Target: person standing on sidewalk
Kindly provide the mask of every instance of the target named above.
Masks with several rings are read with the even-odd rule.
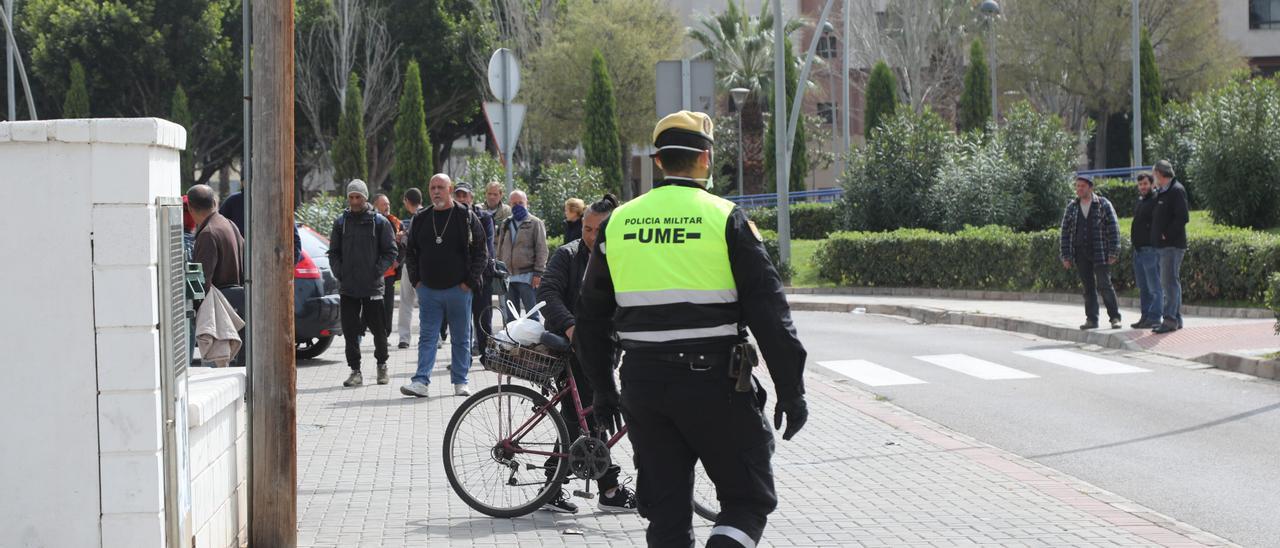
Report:
[[[485,200],[482,207],[491,214],[494,220],[495,226],[500,226],[512,213],[511,207],[502,202],[503,194],[503,184],[499,182],[489,182],[485,188]]]
[[[488,332],[492,330],[492,290],[489,285],[495,256],[494,239],[495,226],[492,217],[488,211],[474,204],[473,190],[468,183],[457,183],[454,193],[455,200],[470,209],[480,222],[485,234],[485,245],[488,257],[480,284],[473,288],[472,314],[473,322],[472,345],[472,355],[482,356],[487,342]]]
[[[1142,172],[1137,175],[1138,190],[1140,194],[1131,226],[1131,240],[1134,250],[1134,265],[1135,281],[1139,291],[1140,299],[1141,319],[1130,326],[1136,329],[1149,329],[1161,325],[1162,305],[1162,291],[1159,274],[1159,260],[1158,253],[1151,240],[1152,216],[1156,200],[1152,175],[1148,172]]]
[[[389,338],[392,330],[392,319],[395,305],[396,283],[401,277],[401,269],[404,248],[397,239],[396,245],[397,251],[397,257],[394,263],[384,274],[384,326]],[[376,211],[387,219],[392,225],[393,233],[397,234],[402,231],[402,222],[391,213],[390,200],[385,194],[380,193],[374,196],[373,204]]]
[[[411,329],[411,324],[416,303],[416,290],[413,285],[402,281],[400,285],[400,297],[398,326],[399,338],[398,349],[408,349],[412,338]],[[408,234],[411,228],[414,217],[423,210],[423,196],[420,190],[416,188],[411,188],[404,192],[402,199],[404,209],[408,214],[408,218],[402,220],[401,229],[396,236],[398,244],[407,251]]]
[[[352,371],[343,386],[350,387],[362,385],[360,342],[366,327],[374,338],[378,384],[387,384],[389,380],[387,368],[388,352],[388,331],[385,325],[384,290],[384,274],[394,263],[397,252],[391,223],[370,205],[367,185],[357,178],[347,185],[348,209],[334,221],[328,254],[332,270],[339,281],[341,318],[347,363]]]
[[[568,241],[553,254],[548,264],[545,276],[537,292],[537,299],[545,302],[544,315],[547,330],[573,340],[576,321],[574,315],[584,273],[601,224],[617,206],[617,199],[607,193],[601,200],[591,205],[583,218],[581,238]],[[600,493],[598,504],[600,510],[608,512],[620,512],[635,511],[637,503],[633,491],[619,484],[620,467],[614,462],[597,482]],[[589,408],[594,400],[594,390],[583,372],[580,360],[571,353],[569,372],[577,384],[582,405]],[[581,434],[574,404],[566,398],[561,401],[561,411],[569,432],[569,439],[577,439]],[[543,509],[564,513],[577,513],[577,508],[560,488],[557,496],[545,505]],[[600,427],[594,414],[586,420],[593,433]],[[547,467],[547,475],[551,476],[556,468],[552,465]]]
[[[707,547],[755,547],[778,503],[771,464],[775,440],[764,410],[766,394],[751,373],[756,351],[745,344],[747,326],[759,343],[777,391],[773,425],[779,429],[786,418],[785,440],[790,440],[807,421],[803,371],[807,353],[796,334],[780,278],[765,249],[762,238],[741,208],[706,191],[712,175],[713,123],[705,113],[681,111],[663,118],[652,133],[657,162],[666,177],[653,190],[617,208],[602,225],[590,257],[577,306],[574,337],[584,371],[595,389],[594,412],[599,422],[616,427],[619,410],[626,417],[638,472],[639,511],[649,522],[646,535],[649,547],[693,546],[692,512],[693,470],[698,459],[715,483],[721,508]],[[613,376],[613,357],[618,344],[624,351],[621,396]]]
[[[1189,221],[1189,206],[1185,187],[1174,179],[1175,175],[1172,165],[1168,160],[1160,160],[1155,165],[1154,172],[1158,190],[1152,216],[1151,239],[1158,251],[1160,278],[1163,294],[1163,322],[1153,329],[1153,333],[1167,333],[1183,328],[1183,321],[1181,310],[1182,294],[1180,280],[1180,269],[1187,247],[1186,226]]]
[[[1080,174],[1075,179],[1076,199],[1068,204],[1061,224],[1060,245],[1060,258],[1065,268],[1069,269],[1075,266],[1083,283],[1086,315],[1086,323],[1080,326],[1081,330],[1098,329],[1099,312],[1098,293],[1102,295],[1109,317],[1111,327],[1118,330],[1122,325],[1115,291],[1112,285],[1110,267],[1118,261],[1120,248],[1118,221],[1111,203],[1105,198],[1093,193],[1094,182],[1092,176]]]
[[[565,244],[583,238],[583,217],[586,204],[582,199],[576,198],[569,198],[564,204],[565,227],[563,241]]]
[[[501,307],[504,316],[509,323],[513,318],[506,303],[511,302],[517,310],[526,312],[534,307],[536,302],[535,291],[539,287],[548,257],[545,226],[543,221],[529,211],[527,195],[522,191],[517,190],[512,192],[509,199],[513,216],[503,222],[496,238],[497,259],[505,263],[510,273],[509,288]],[[541,315],[535,312],[532,317],[539,320]]]
[[[420,305],[420,332],[417,369],[412,382],[401,387],[401,394],[426,398],[438,349],[436,344],[431,344],[445,322],[450,325],[452,350],[451,377],[455,396],[468,396],[468,374],[472,360],[470,346],[472,287],[479,287],[488,258],[483,227],[469,208],[453,199],[453,183],[446,174],[436,174],[430,181],[428,187],[432,208],[419,213],[411,227],[406,255],[406,266],[410,283],[416,288]]]
[[[231,286],[239,286],[243,283],[242,252],[244,240],[240,232],[234,224],[218,211],[217,197],[212,188],[206,185],[194,185],[186,192],[187,206],[192,216],[195,226],[192,251],[193,261],[202,264],[206,282],[206,290],[210,287],[225,288]]]

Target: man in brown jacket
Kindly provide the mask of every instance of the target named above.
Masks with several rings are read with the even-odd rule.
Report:
[[[242,249],[244,240],[240,232],[232,222],[218,212],[218,199],[212,188],[206,185],[195,185],[187,192],[188,208],[196,224],[193,254],[193,261],[202,264],[206,281],[206,289],[211,286],[220,288],[242,285]]]
[[[511,302],[522,312],[532,308],[536,303],[535,291],[539,286],[549,256],[544,222],[528,211],[528,197],[524,192],[517,190],[511,193],[508,200],[513,214],[503,221],[495,241],[497,258],[505,264],[510,274],[508,291],[501,306],[504,316],[509,322],[513,319],[505,302]],[[535,313],[534,318],[541,318]]]

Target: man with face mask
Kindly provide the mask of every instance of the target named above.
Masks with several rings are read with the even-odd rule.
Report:
[[[617,208],[599,229],[581,288],[573,334],[582,366],[594,390],[594,415],[601,424],[615,423],[620,410],[626,417],[638,472],[637,494],[640,514],[649,519],[647,538],[649,546],[692,546],[692,469],[699,459],[716,485],[721,509],[707,547],[754,547],[760,541],[768,516],[777,506],[771,463],[775,440],[764,410],[766,395],[750,370],[756,362],[755,348],[745,344],[748,327],[761,347],[777,392],[773,424],[779,429],[787,419],[783,440],[790,440],[808,419],[802,374],[806,353],[796,334],[778,273],[770,261],[759,233],[737,205],[706,192],[712,164],[713,125],[706,113],[682,111],[663,118],[652,133],[657,162],[666,177],[652,191]],[[619,395],[612,372],[615,343],[626,351],[621,369],[622,391]]]

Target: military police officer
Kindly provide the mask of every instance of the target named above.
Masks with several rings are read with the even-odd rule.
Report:
[[[755,350],[742,347],[748,327],[760,345],[776,389],[775,427],[787,426],[782,439],[789,440],[807,421],[802,374],[806,353],[796,335],[778,273],[770,261],[758,231],[737,206],[706,191],[711,185],[713,129],[709,116],[684,110],[661,119],[653,134],[657,163],[666,176],[652,191],[616,209],[600,230],[585,276],[577,309],[576,342],[584,369],[596,389],[595,413],[605,422],[614,422],[620,409],[627,422],[639,473],[637,489],[640,512],[650,520],[647,536],[649,546],[692,546],[692,469],[699,459],[716,486],[721,510],[707,547],[754,547],[763,534],[767,518],[777,505],[771,463],[774,446],[773,432],[764,414],[766,394],[749,372]],[[619,396],[611,368],[615,339],[626,352],[621,370],[622,390]]]

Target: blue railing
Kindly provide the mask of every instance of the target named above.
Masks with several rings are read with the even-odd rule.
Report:
[[[843,190],[839,188],[790,192],[788,196],[790,203],[805,202],[832,202],[837,200],[843,195]],[[745,208],[776,207],[777,203],[777,193],[758,194],[735,196],[725,196],[725,198]]]
[[[1124,180],[1131,180],[1135,178],[1135,174],[1142,171],[1151,171],[1154,166],[1133,166],[1131,167],[1085,170],[1078,171],[1078,174],[1085,175],[1089,175],[1096,178],[1118,178]]]

